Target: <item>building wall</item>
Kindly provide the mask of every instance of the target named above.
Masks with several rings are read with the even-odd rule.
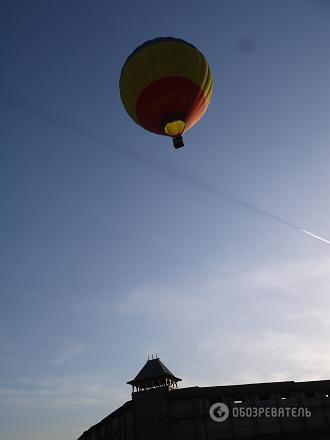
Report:
[[[264,387],[258,392],[251,392],[251,386],[218,387],[202,388],[190,388],[169,391],[164,389],[150,390],[133,394],[133,399],[124,405],[98,424],[92,427],[81,436],[79,440],[216,440],[237,438],[250,440],[257,439],[261,440],[282,439],[330,439],[330,395],[322,384],[314,391],[310,386],[305,390],[284,389],[275,391]],[[213,421],[209,415],[209,407],[216,402],[224,402],[231,408],[234,406],[249,407],[285,407],[289,406],[310,408],[312,414],[310,418],[229,418],[224,422],[218,423]]]
[[[290,397],[282,398],[283,393],[271,393],[268,400],[260,399],[260,394],[251,394],[238,397],[224,396],[216,396],[187,399],[171,399],[171,417],[172,435],[171,439],[176,440],[192,439],[205,440],[215,440],[244,437],[260,438],[265,435],[284,434],[289,434],[320,429],[329,429],[327,438],[330,439],[330,397],[326,398],[324,393],[316,392],[313,397],[306,397],[306,393],[302,392],[290,393]],[[270,418],[266,417],[256,418],[229,418],[224,422],[218,423],[213,421],[209,416],[209,407],[216,402],[224,402],[229,408],[238,407],[263,407],[267,406],[278,407],[308,407],[312,413],[311,418]],[[243,398],[243,403],[234,402]],[[310,438],[314,438],[313,434]]]

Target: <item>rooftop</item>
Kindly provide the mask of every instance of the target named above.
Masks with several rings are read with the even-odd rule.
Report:
[[[164,378],[172,379],[174,381],[181,381],[181,379],[174,376],[172,372],[168,370],[168,368],[162,363],[158,357],[154,359],[148,360],[144,366],[133,380],[126,383],[133,385],[138,383],[150,380]]]

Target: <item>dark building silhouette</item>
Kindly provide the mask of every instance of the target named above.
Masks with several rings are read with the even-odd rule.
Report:
[[[194,387],[178,389],[177,384],[180,379],[173,375],[159,359],[155,358],[148,361],[135,378],[127,383],[133,387],[132,399],[97,424],[91,427],[80,436],[78,440],[217,440],[224,439],[293,440],[330,439],[330,380],[302,382],[293,381],[206,387]],[[254,407],[257,411],[275,408],[277,412],[301,408],[308,409],[309,416],[281,417],[260,416],[256,417],[233,417],[233,411],[245,411]],[[217,422],[210,417],[210,407],[219,401],[227,405],[231,414],[225,421]]]

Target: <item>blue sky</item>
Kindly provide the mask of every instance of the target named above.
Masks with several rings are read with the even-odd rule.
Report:
[[[182,387],[279,380],[329,379],[330,248],[326,244],[227,200],[203,187],[204,183],[330,239],[329,213],[330,103],[330,7],[326,1],[281,0],[148,2],[68,1],[5,1],[0,4],[1,93],[0,148],[0,295],[0,438],[8,440],[72,440],[130,398],[130,387],[124,383],[133,378],[151,353],[158,353],[163,362],[183,380]],[[170,140],[144,131],[130,120],[120,103],[118,84],[121,67],[130,52],[144,41],[159,36],[175,36],[191,42],[204,53],[212,69],[215,90],[206,116],[185,137],[185,148],[175,151]]]

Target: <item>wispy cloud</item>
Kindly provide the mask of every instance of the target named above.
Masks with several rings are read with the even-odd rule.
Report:
[[[82,342],[79,341],[67,346],[57,353],[56,354],[52,360],[51,363],[55,365],[62,365],[73,358],[82,353],[85,349],[85,348]]]
[[[40,407],[46,407],[56,409],[69,409],[87,407],[104,406],[108,408],[114,408],[128,400],[128,394],[120,384],[116,384],[108,375],[99,374],[93,375],[73,375],[62,377],[51,377],[41,380],[37,380],[30,378],[21,379],[14,382],[0,382],[0,402],[17,406]]]
[[[324,307],[324,300],[329,306],[330,298],[328,294],[330,287],[330,259],[305,261],[287,261],[254,267],[219,268],[215,265],[203,276],[193,275],[189,282],[181,286],[147,285],[139,286],[116,305],[120,313],[127,315],[141,316],[152,319],[169,320],[188,323],[208,316],[236,314],[236,321],[246,316],[246,305],[253,307],[248,311],[253,314],[259,311],[262,306],[271,305],[281,309],[286,317],[292,316],[292,312],[297,313],[310,313],[327,316],[327,312]]]
[[[190,282],[180,287],[149,285],[139,287],[118,304],[118,310],[125,315],[132,315],[152,321],[162,322],[167,328],[168,333],[172,331],[179,335],[181,343],[185,340],[194,342],[195,353],[190,354],[199,359],[199,368],[197,372],[191,367],[187,383],[211,385],[225,383],[238,383],[255,381],[319,379],[328,377],[330,368],[329,342],[330,320],[328,311],[330,307],[330,258],[315,260],[284,261],[257,266],[218,269],[217,265],[213,265],[204,277],[193,276]]]

